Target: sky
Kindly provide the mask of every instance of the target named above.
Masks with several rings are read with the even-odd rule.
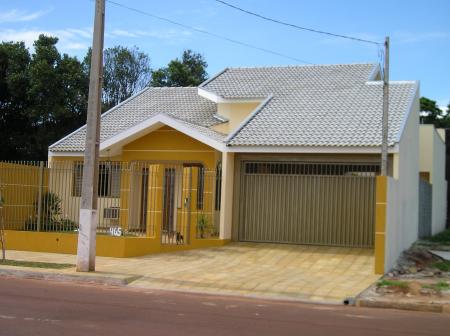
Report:
[[[450,103],[450,0],[386,0],[372,1],[350,0],[226,0],[235,5],[277,19],[306,27],[382,42],[387,34],[391,39],[390,80],[420,80],[422,95],[434,100],[443,107]],[[315,64],[357,63],[380,62],[380,52],[377,46],[297,30],[259,19],[237,11],[212,0],[114,0],[114,1],[150,14],[162,17],[199,29]],[[296,65],[303,62],[238,45],[129,10],[106,2],[105,47],[117,45],[136,46],[150,56],[152,69],[165,66],[170,60],[180,56],[183,50],[191,49],[202,54],[208,63],[208,74],[213,75],[226,67],[245,66]],[[0,0],[0,41],[24,41],[31,51],[33,42],[41,32],[59,37],[58,50],[82,59],[92,42],[94,4],[93,0]]]

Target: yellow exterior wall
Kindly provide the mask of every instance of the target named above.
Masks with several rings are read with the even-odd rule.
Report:
[[[157,161],[185,162],[195,162],[202,163],[205,167],[214,169],[216,164],[215,159],[215,155],[216,151],[212,148],[178,131],[166,126],[150,133],[124,146],[122,152],[121,161]]]
[[[229,120],[228,122],[214,126],[213,129],[221,133],[228,134],[237,128],[248,115],[255,110],[260,103],[258,102],[254,102],[250,103],[217,103],[217,114]]]
[[[156,195],[156,203],[149,198],[147,209],[147,217],[152,224],[149,232],[154,232],[154,238],[160,238],[160,233],[162,213],[162,194],[165,163],[169,166],[180,165],[181,170],[176,173],[183,178],[182,186],[183,190],[181,199],[183,200],[190,195],[192,200],[191,205],[190,234],[184,239],[191,239],[191,244],[196,234],[196,224],[199,216],[203,214],[207,216],[209,222],[213,223],[216,219],[214,208],[214,177],[212,173],[216,168],[217,162],[220,158],[220,153],[208,146],[172,128],[165,126],[142,137],[124,146],[122,150],[122,161],[129,162],[135,161],[148,162],[150,176],[157,176],[156,180],[152,178],[149,184],[149,195]],[[196,211],[197,174],[198,168],[191,168],[192,180],[190,187],[186,180],[189,174],[188,168],[181,168],[182,163],[199,163],[209,170],[205,171],[204,188],[204,210]],[[178,204],[176,215],[177,231],[181,231],[181,223],[185,226],[189,222],[182,204]],[[136,190],[131,197],[135,197],[135,202],[139,200],[140,190]],[[129,214],[131,207],[121,203],[121,208]],[[127,197],[122,197],[123,202],[127,202]],[[124,189],[128,191],[130,185]],[[129,205],[134,202],[129,201]]]
[[[83,157],[72,157],[53,157],[49,166],[51,167],[49,174],[48,186],[48,190],[58,195],[62,201],[62,216],[76,222],[79,220],[79,212],[81,197],[73,196],[73,167],[76,162],[83,162]],[[104,223],[108,221],[103,218],[104,210],[106,208],[116,207],[120,206],[119,198],[109,197],[99,197],[98,204],[98,211],[99,223]],[[119,156],[113,156],[115,157],[101,158],[101,161],[120,161],[121,157]]]
[[[146,237],[126,235],[119,237],[97,234],[97,256],[126,257],[204,247],[221,246],[229,241],[225,239],[213,239],[208,235],[201,239],[197,235],[197,222],[200,215],[206,214],[209,221],[214,222],[218,216],[214,208],[215,178],[214,173],[217,163],[221,158],[221,153],[202,143],[169,127],[163,127],[124,146],[120,155],[112,157],[101,157],[101,161],[138,162],[136,171],[133,165],[127,166],[127,170],[122,170],[120,190],[120,198],[99,197],[99,219],[102,219],[104,207],[120,206],[119,225],[125,229],[133,220],[130,210],[140,202],[140,188],[134,189],[133,174],[138,172],[136,182],[141,182],[141,169],[146,166],[155,177],[149,181],[149,195],[153,195],[153,199],[148,201],[148,213],[147,232]],[[180,168],[183,176],[182,200],[191,195],[190,219],[183,204],[177,208],[176,230],[181,230],[180,224],[190,222],[190,226],[184,226],[184,244],[162,244],[161,219],[162,220],[164,171],[167,166]],[[78,222],[80,197],[73,197],[73,164],[84,160],[81,156],[51,156],[50,169],[44,169],[49,173],[43,185],[49,185],[48,190],[57,193],[62,200],[63,216]],[[78,235],[74,232],[36,232],[7,230],[7,249],[76,254]],[[206,168],[204,184],[204,208],[197,211],[197,177],[198,167],[183,167],[184,163],[200,164]],[[28,184],[27,178],[34,179],[39,175],[30,172],[39,169],[34,167],[27,167],[22,176],[16,171],[15,181]],[[30,202],[34,201],[36,195],[29,193]],[[184,178],[191,175],[191,181],[188,185]],[[27,217],[18,219],[22,224]]]
[[[115,237],[104,235],[97,235],[97,256],[114,257],[119,258],[141,256],[154,253],[172,252],[197,248],[203,248],[223,246],[229,242],[228,240],[209,239],[197,240],[192,241],[190,245],[161,245],[158,240],[153,238],[137,237]],[[6,248],[10,250],[17,250],[54,253],[76,254],[78,235],[73,233],[40,232],[18,231],[13,231],[7,230],[5,235],[6,239]]]
[[[375,229],[375,244],[374,248],[375,260],[375,274],[384,274],[385,270],[385,265],[386,233],[387,209],[387,176],[377,176],[376,181],[376,206]]]
[[[36,214],[35,203],[37,202],[39,193],[40,167],[36,166],[0,162],[0,187],[4,190],[0,190],[5,202],[4,207],[0,210],[0,214],[4,219],[8,228],[20,229],[24,229],[26,219],[33,218]],[[48,175],[44,168],[42,171],[43,174],[42,179],[43,185],[46,185],[48,181]],[[43,188],[42,193],[45,193],[47,190]]]

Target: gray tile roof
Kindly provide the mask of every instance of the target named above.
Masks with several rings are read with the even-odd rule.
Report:
[[[379,146],[381,142],[382,84],[371,80],[378,67],[373,64],[351,64],[346,65],[295,66],[283,67],[233,68],[226,69],[200,86],[202,89],[224,98],[233,99],[253,98],[270,99],[260,110],[256,112],[238,132],[227,141],[226,136],[214,131],[210,127],[222,122],[215,116],[217,112],[216,104],[198,95],[197,88],[148,88],[102,115],[101,126],[101,142],[140,123],[156,114],[163,113],[175,118],[187,126],[214,140],[225,142],[231,146]],[[389,144],[394,144],[398,138],[417,86],[417,82],[392,82],[390,89],[390,117]],[[51,146],[50,151],[84,151],[85,128],[83,127]]]
[[[217,108],[216,104],[198,95],[197,88],[193,87],[180,87],[174,88],[147,88],[102,115],[101,122],[101,134],[100,138],[101,142],[160,113],[163,113],[180,121],[206,135],[217,140],[222,140],[225,136],[208,128],[213,125],[220,123],[214,116],[217,112]],[[50,151],[83,151],[85,140],[85,128],[84,126],[68,136],[49,147]]]
[[[376,68],[373,64],[347,65],[247,68],[235,68],[227,69],[201,86],[205,90],[225,98],[232,99],[274,96],[227,144],[234,146],[381,146],[382,86],[381,82],[368,81]],[[416,90],[416,82],[392,82],[390,89],[390,116],[389,142],[392,146],[396,141]]]

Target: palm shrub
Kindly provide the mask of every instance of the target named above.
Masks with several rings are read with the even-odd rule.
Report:
[[[39,212],[39,204],[41,204],[40,225],[41,231],[74,231],[77,227],[76,223],[69,219],[61,218],[62,213],[61,198],[56,194],[51,192],[47,192],[42,195],[41,202],[37,199],[34,203],[34,209],[35,211],[34,216],[28,219],[25,224],[25,229],[29,231],[36,231],[37,227]]]
[[[208,226],[208,219],[206,215],[205,214],[201,214],[198,219],[197,222],[197,229],[200,234],[200,238],[205,238],[205,234],[207,230]]]

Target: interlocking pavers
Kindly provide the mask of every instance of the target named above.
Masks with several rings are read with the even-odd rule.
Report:
[[[127,286],[134,287],[212,293],[228,295],[240,295],[317,301],[340,302],[346,297],[355,296],[377,280],[378,276],[373,274],[374,266],[373,250],[310,246],[242,243],[233,243],[223,247],[158,254],[135,258],[115,258],[97,257],[97,270],[101,272],[136,275],[141,277]],[[36,260],[50,262],[75,262],[75,256],[58,254],[12,251],[8,251],[8,257],[13,259]]]

